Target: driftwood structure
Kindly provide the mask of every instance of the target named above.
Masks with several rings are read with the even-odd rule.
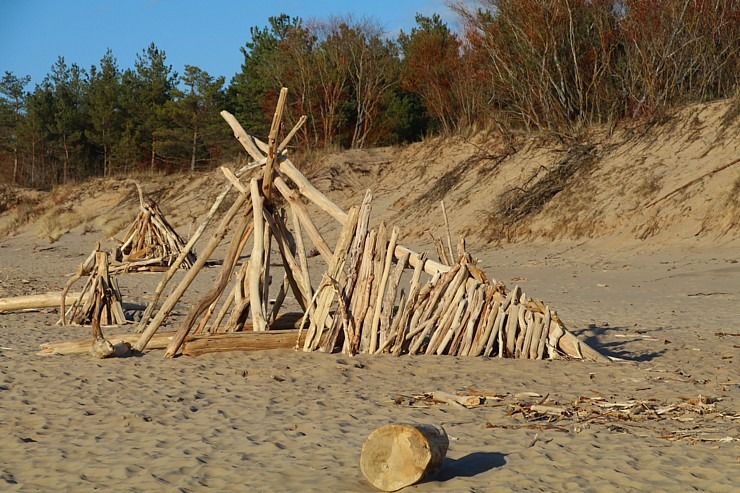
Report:
[[[518,287],[508,290],[503,284],[487,278],[460,242],[455,262],[436,262],[399,244],[400,230],[383,225],[370,229],[372,194],[368,191],[361,206],[345,211],[310,184],[286,156],[285,147],[306,120],[302,118],[283,140],[278,139],[287,90],[282,89],[267,143],[248,135],[230,113],[221,113],[255,163],[234,173],[222,167],[228,183],[198,231],[163,278],[139,326],[140,334],[133,349],[143,351],[211,254],[231,230],[230,246],[212,288],[196,303],[167,345],[166,357],[176,356],[190,336],[222,338],[218,333],[233,333],[232,341],[250,325],[256,334],[275,328],[286,296],[291,292],[304,314],[296,338],[296,346],[308,351],[342,351],[348,354],[364,353],[480,355],[521,358],[569,358],[610,361],[569,333],[555,312],[541,302],[525,295]],[[224,216],[197,260],[155,314],[156,302],[189,248],[205,228],[226,195],[235,188],[239,195]],[[343,229],[333,249],[324,240],[303,201],[308,201],[338,222]],[[304,233],[327,266],[315,289],[310,279],[304,239]],[[263,168],[247,184],[239,179],[250,166]],[[249,259],[236,269],[244,251],[250,251]],[[281,256],[280,263],[272,258],[273,244]],[[282,265],[282,272],[272,268],[276,263]],[[271,291],[275,275],[277,292]]]
[[[127,271],[147,271],[165,270],[175,262],[179,255],[186,248],[186,243],[168,222],[154,200],[145,198],[140,187],[137,182],[140,205],[140,211],[133,223],[129,227],[115,253],[116,261],[122,263],[111,268],[116,272]],[[185,268],[190,268],[197,259],[192,249],[188,249],[179,265]]]
[[[98,330],[100,325],[118,325],[127,323],[123,309],[121,295],[117,280],[110,275],[108,253],[99,251],[99,244],[84,263],[80,264],[76,272],[67,283],[61,295],[57,300],[61,302],[60,312],[61,316],[61,326],[68,323],[83,325],[98,324]],[[72,284],[84,275],[89,275],[82,290],[74,300],[68,310],[66,307],[67,293]]]

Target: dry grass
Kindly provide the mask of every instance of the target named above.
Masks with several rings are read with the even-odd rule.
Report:
[[[524,223],[544,209],[547,204],[556,196],[570,187],[592,169],[598,158],[595,146],[591,145],[575,145],[568,149],[565,156],[558,162],[550,166],[541,166],[520,186],[514,187],[502,193],[498,202],[496,209],[489,218],[488,223],[495,226],[489,228],[488,235],[490,240],[499,240],[503,238],[509,238],[521,231],[521,227]]]
[[[47,239],[52,243],[56,242],[60,237],[69,232],[76,227],[86,222],[86,218],[81,214],[63,206],[61,207],[56,207],[39,218],[36,223],[36,233],[38,237]]]

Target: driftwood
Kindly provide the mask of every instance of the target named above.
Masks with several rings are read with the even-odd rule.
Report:
[[[118,325],[127,323],[123,310],[121,295],[116,280],[109,275],[108,255],[104,252],[95,252],[95,260],[93,269],[81,293],[73,302],[69,309],[63,313],[62,321],[68,320],[73,324],[84,325],[91,324],[97,315],[97,324],[110,325]]]
[[[272,329],[268,331],[245,331],[230,333],[192,335],[186,340],[182,348],[182,354],[188,356],[196,356],[207,353],[233,351],[250,351],[276,349],[293,349],[295,345],[298,331],[290,330]]]
[[[202,350],[196,341],[203,340],[203,349],[223,351],[240,348],[250,336],[241,336],[252,326],[255,333],[274,331],[279,325],[281,308],[291,290],[304,313],[298,334],[290,341],[307,351],[442,355],[529,358],[566,358],[610,361],[569,332],[555,312],[543,303],[525,295],[517,285],[512,290],[483,273],[466,249],[462,237],[453,253],[446,206],[442,204],[447,230],[447,249],[440,240],[438,248],[443,264],[400,245],[401,231],[381,223],[377,229],[369,228],[372,194],[368,191],[361,207],[344,211],[316,188],[291,164],[284,149],[306,119],[302,117],[285,138],[279,139],[285,94],[282,90],[267,143],[248,135],[231,114],[221,112],[234,134],[262,172],[247,185],[240,180],[240,174],[223,170],[229,184],[211,209],[208,220],[231,188],[241,192],[199,257],[154,317],[149,321],[154,302],[148,307],[141,325],[148,324],[134,346],[136,350],[143,350],[218,245],[223,241],[237,215],[242,218],[233,231],[229,251],[214,287],[194,306],[166,350],[167,357],[175,356],[184,344],[192,354]],[[309,213],[305,199],[343,225],[334,248],[326,242]],[[304,233],[328,265],[316,289],[310,282]],[[280,285],[273,285],[273,243],[277,245],[284,271],[275,276]],[[155,301],[174,272],[174,264],[156,290]],[[288,210],[277,208],[275,191],[286,200]],[[252,254],[234,276],[246,248]],[[408,286],[403,280],[406,269],[414,269]],[[270,286],[277,288],[277,295],[272,300]],[[245,245],[253,227],[252,245]],[[305,338],[301,329],[309,322]],[[292,229],[286,219],[290,213]]]
[[[144,197],[140,187],[137,182],[140,201],[140,212],[125,234],[120,246],[116,250],[116,260],[123,263],[112,268],[114,272],[152,270],[169,267],[176,261],[180,261],[178,265],[187,268],[191,267],[197,258],[192,251],[192,245],[186,249],[186,243],[168,222],[154,200]],[[180,259],[181,251],[185,251],[185,255]]]
[[[62,294],[61,292],[49,292],[40,294],[0,298],[0,312],[7,312],[45,308],[57,307],[60,305],[60,301]],[[83,294],[80,291],[65,294],[65,304],[71,304]]]
[[[377,429],[370,434],[363,445],[360,460],[361,471],[367,480],[374,486],[383,491],[396,491],[424,480],[432,479],[442,467],[449,445],[449,439],[444,429],[440,426],[425,424],[390,424]]]

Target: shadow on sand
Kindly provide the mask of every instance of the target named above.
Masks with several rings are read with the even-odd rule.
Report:
[[[498,467],[506,465],[505,454],[494,452],[474,452],[458,459],[454,459],[446,458],[442,468],[439,474],[435,481],[444,482],[457,477],[472,477]]]

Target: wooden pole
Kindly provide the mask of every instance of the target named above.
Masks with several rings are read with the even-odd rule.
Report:
[[[237,199],[223,218],[218,227],[211,237],[211,239],[202,252],[191,269],[189,269],[176,289],[172,292],[156,315],[142,333],[139,339],[133,347],[138,351],[143,351],[148,342],[166,318],[205,264],[207,260],[224,238],[231,222],[236,215],[247,202],[247,195],[240,194]],[[252,209],[251,202],[247,205],[248,209],[243,213],[248,214]]]
[[[137,331],[142,332],[149,322],[162,293],[196,243],[200,238],[208,225],[225,199],[229,192],[234,187],[230,181],[222,191],[212,205],[207,215],[198,228],[181,251],[176,259],[169,268],[155,289],[154,297],[147,307],[138,326]],[[249,165],[240,169],[236,174],[237,176],[243,174],[249,167]],[[209,253],[201,252],[201,256],[206,256],[204,262],[208,260]],[[233,213],[230,209],[227,215]]]
[[[188,315],[179,328],[166,350],[165,357],[174,357],[178,351],[183,342],[190,332],[197,318],[215,302],[220,296],[227,285],[232,274],[237,260],[247,237],[251,234],[253,228],[249,224],[249,219],[253,214],[244,214],[240,219],[235,229],[229,249],[224,259],[221,271],[212,288],[201,300],[192,307]]]
[[[250,269],[248,273],[248,281],[250,302],[252,314],[254,330],[263,331],[267,328],[266,316],[262,300],[262,291],[260,285],[260,278],[263,271],[264,253],[264,218],[263,197],[256,179],[252,179],[250,183],[251,197],[255,213],[253,214],[254,222],[254,236],[253,247],[250,259]]]
[[[277,158],[277,138],[280,128],[288,90],[284,87],[281,89],[268,138],[268,152],[266,165],[263,169],[262,190],[262,195],[264,196],[265,202],[269,204],[271,200],[272,182],[275,162]]]

